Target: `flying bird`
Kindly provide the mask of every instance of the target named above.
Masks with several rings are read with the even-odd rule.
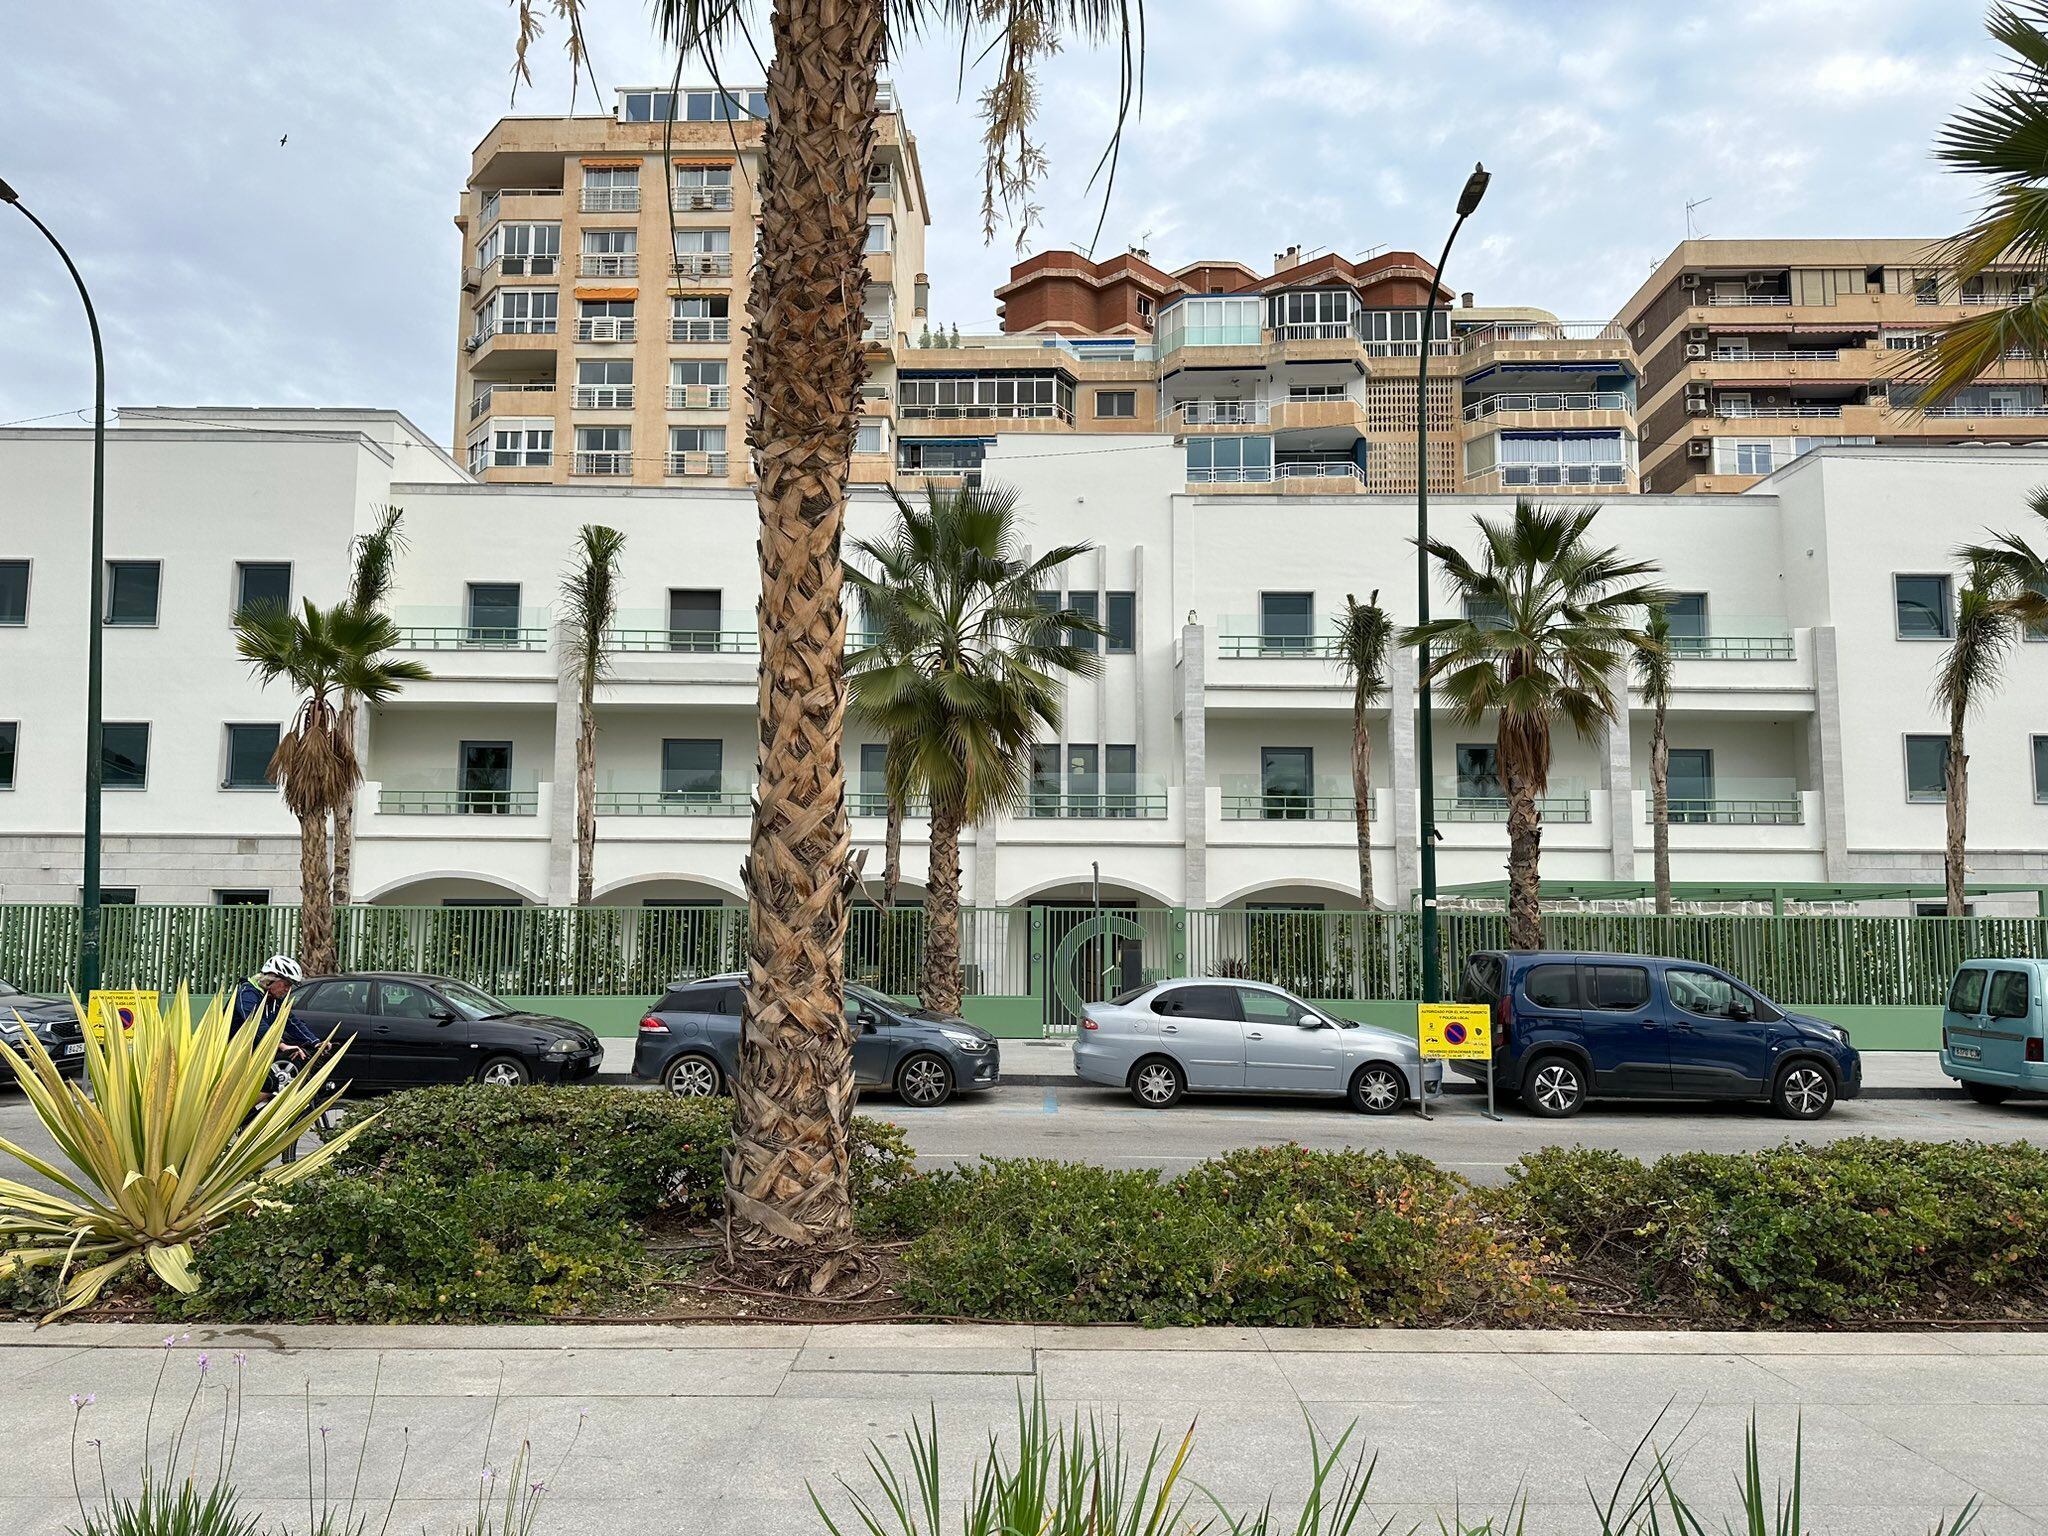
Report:
[[[279,147],[284,147],[288,138],[288,134],[287,134],[279,138]]]

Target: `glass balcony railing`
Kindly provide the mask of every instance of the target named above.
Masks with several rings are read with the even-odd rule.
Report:
[[[522,608],[515,610],[465,609],[459,606],[398,607],[393,615],[401,650],[479,650],[538,651],[547,649],[549,633],[549,610],[545,608]]]
[[[1788,661],[1794,659],[1795,649],[1790,627],[1782,620],[1771,618],[1724,618],[1715,614],[1710,623],[1711,632],[1702,634],[1671,634],[1668,643],[1673,656],[1680,659]]]
[[[1279,632],[1263,626],[1258,616],[1223,615],[1218,622],[1218,654],[1224,658],[1326,658],[1337,654],[1338,637],[1324,629],[1325,620],[1318,618],[1316,633]]]
[[[1502,412],[1625,411],[1631,408],[1629,395],[1616,391],[1588,391],[1548,393],[1501,393],[1468,403],[1463,409],[1463,419],[1474,422]]]
[[[1758,778],[1750,779],[1716,780],[1709,785],[1684,783],[1672,786],[1668,799],[1668,814],[1671,825],[1797,826],[1804,822],[1800,785],[1792,778]],[[1647,782],[1637,787],[1645,802],[1645,821],[1654,821],[1654,803]]]
[[[1264,782],[1258,774],[1224,775],[1221,780],[1221,812],[1225,821],[1263,820],[1268,821],[1354,821],[1355,803],[1350,779],[1318,775],[1309,784]],[[1368,817],[1375,808],[1368,802]]]
[[[437,784],[429,785],[380,784],[377,807],[379,814],[418,816],[458,815],[477,816],[536,816],[539,808],[539,785],[536,778],[517,783],[462,785]]]
[[[1478,783],[1452,778],[1439,778],[1434,785],[1434,815],[1438,822],[1506,823],[1509,813],[1509,802],[1504,789],[1489,783]],[[1548,792],[1536,799],[1537,810],[1542,820],[1558,823],[1586,823],[1590,821],[1590,793],[1582,781],[1552,778]]]
[[[1167,791],[1163,779],[1143,775],[1116,781],[1106,789],[1079,789],[1054,785],[1033,785],[1019,802],[1015,813],[1025,819],[1043,820],[1162,819],[1167,815]]]
[[[676,621],[661,609],[641,610],[625,609],[617,613],[614,627],[607,632],[607,649],[624,652],[672,652],[696,654],[754,654],[759,650],[757,630],[701,627],[701,620]]]
[[[752,814],[753,780],[721,779],[716,785],[706,781],[686,786],[663,786],[608,785],[596,792],[596,811],[600,816],[725,817],[747,817]]]
[[[885,791],[873,789],[850,790],[847,795],[850,816],[885,820],[888,814],[888,797]],[[916,820],[928,817],[930,813],[929,802],[921,798],[915,798],[905,806],[906,820]]]

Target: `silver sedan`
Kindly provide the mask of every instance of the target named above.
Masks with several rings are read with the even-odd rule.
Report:
[[[1403,1034],[1328,1015],[1275,986],[1218,978],[1180,978],[1153,983],[1104,1003],[1088,1004],[1074,1043],[1075,1069],[1084,1081],[1128,1089],[1142,1105],[1165,1109],[1190,1092],[1247,1092],[1344,1097],[1361,1113],[1386,1114],[1442,1090],[1442,1063],[1422,1060],[1416,1042]]]

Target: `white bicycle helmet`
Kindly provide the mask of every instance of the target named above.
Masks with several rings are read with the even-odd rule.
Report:
[[[263,963],[259,974],[283,978],[295,986],[305,981],[305,974],[298,962],[288,955],[275,954]]]

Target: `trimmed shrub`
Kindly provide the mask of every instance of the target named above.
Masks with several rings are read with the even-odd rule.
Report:
[[[1578,1265],[1637,1294],[1645,1305],[1690,1320],[1774,1324],[1877,1322],[1932,1316],[2039,1316],[2048,1309],[2048,1151],[2028,1144],[1928,1143],[1856,1138],[1742,1154],[1682,1154],[1647,1165],[1615,1153],[1553,1148],[1522,1159],[1498,1209],[1570,1251]]]
[[[1316,1152],[1289,1146],[1232,1152],[1167,1183],[1150,1171],[1124,1171],[1038,1160],[996,1161],[919,1178],[884,1201],[870,1219],[881,1230],[919,1232],[904,1255],[906,1296],[920,1309],[941,1314],[1056,1322],[1118,1321],[1158,1325],[1513,1324],[1546,1318],[1560,1297],[1543,1272],[1542,1248],[1491,1218],[1465,1182],[1414,1158],[1359,1152]]]
[[[266,1209],[222,1228],[204,1242],[200,1289],[189,1297],[161,1294],[158,1306],[169,1316],[224,1321],[307,1321],[392,1322],[529,1318],[581,1310],[614,1300],[631,1287],[644,1261],[638,1237],[612,1192],[591,1183],[488,1171],[451,1184],[410,1174],[386,1180],[329,1176],[310,1187],[292,1206]]]

